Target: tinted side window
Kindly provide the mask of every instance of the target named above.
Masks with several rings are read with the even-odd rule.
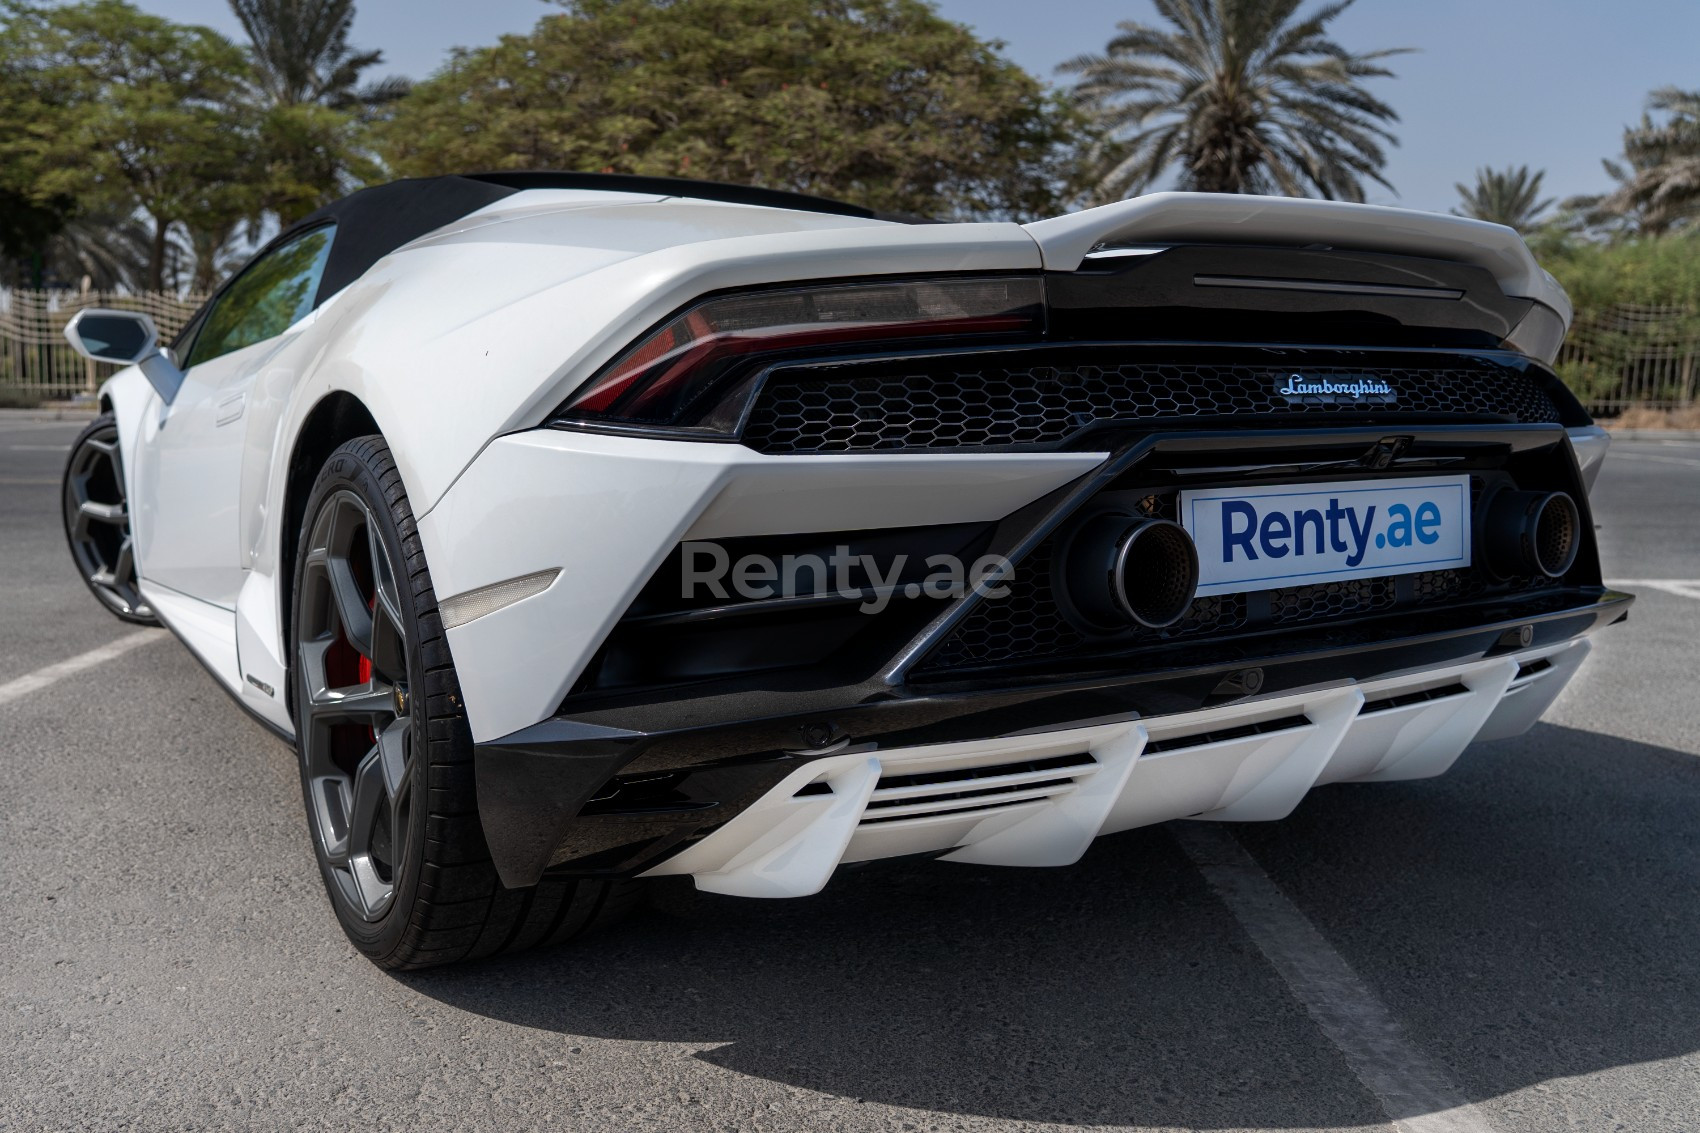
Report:
[[[186,364],[191,366],[276,336],[311,311],[334,235],[334,227],[328,226],[312,230],[275,249],[248,267],[215,302],[194,342]]]

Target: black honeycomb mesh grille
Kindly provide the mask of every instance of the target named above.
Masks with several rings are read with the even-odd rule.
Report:
[[[1268,415],[1323,419],[1375,412],[1480,417],[1531,423],[1559,422],[1562,413],[1533,375],[1488,359],[1451,355],[1391,367],[1383,359],[1343,358],[1335,351],[1325,363],[1300,355],[1270,361],[1125,361],[1125,353],[1055,349],[1043,352],[1021,351],[887,361],[796,365],[775,370],[759,393],[743,433],[744,444],[768,454],[947,449],[1056,444],[1095,424],[1181,417],[1229,418]],[[1308,378],[1346,379],[1371,375],[1395,388],[1393,403],[1373,406],[1316,399],[1291,401],[1277,393],[1280,378],[1297,369]]]
[[[1420,573],[1412,576],[1413,595],[1418,604],[1432,604],[1449,601],[1468,600],[1486,592],[1486,581],[1478,572],[1455,569]]]
[[[1007,597],[982,600],[965,618],[957,630],[932,659],[939,666],[952,667],[1025,657],[1049,657],[1077,650],[1086,640],[1063,616],[1051,586],[1054,545],[1048,541],[1030,554],[1010,585]]]
[[[1272,596],[1271,621],[1275,624],[1315,621],[1369,613],[1392,608],[1396,600],[1395,583],[1392,577],[1334,582],[1296,587],[1275,591]]]

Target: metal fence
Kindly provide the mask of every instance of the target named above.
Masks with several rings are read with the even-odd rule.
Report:
[[[1685,410],[1697,407],[1696,357],[1700,357],[1700,311],[1682,306],[1626,306],[1580,312],[1556,363],[1558,372],[1596,416],[1613,417],[1628,409]],[[37,291],[0,289],[0,393],[23,399],[58,400],[93,392],[113,367],[89,362],[74,352],[63,337],[63,326],[79,309],[96,306],[145,311],[154,319],[165,339],[172,338],[202,302],[202,295],[165,293],[126,293],[62,290]]]
[[[116,367],[90,362],[76,353],[62,335],[65,324],[80,310],[91,306],[143,311],[152,317],[164,340],[173,337],[203,301],[201,295],[166,293],[129,293],[65,290],[0,290],[0,393],[21,400],[61,400],[92,392]]]
[[[1700,352],[1700,312],[1686,306],[1645,306],[1621,305],[1600,310],[1579,312],[1557,362],[1556,370],[1595,416],[1615,416],[1628,409],[1687,410],[1696,406],[1696,362]]]

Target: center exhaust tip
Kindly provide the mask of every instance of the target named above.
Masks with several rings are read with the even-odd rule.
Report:
[[[1197,550],[1189,534],[1176,522],[1106,512],[1085,520],[1068,541],[1061,560],[1060,580],[1068,601],[1085,621],[1097,629],[1120,629],[1131,623],[1156,630],[1170,626],[1184,616],[1195,598],[1199,575]]]

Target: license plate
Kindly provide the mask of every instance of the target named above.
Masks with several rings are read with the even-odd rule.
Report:
[[[1471,559],[1470,490],[1467,475],[1385,481],[1184,490],[1180,493],[1180,520],[1197,545],[1200,563],[1199,596],[1234,593],[1469,566]]]

